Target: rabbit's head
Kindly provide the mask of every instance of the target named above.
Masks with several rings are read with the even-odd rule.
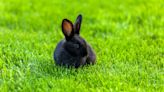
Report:
[[[87,44],[85,40],[81,37],[80,36],[80,29],[82,20],[82,16],[80,14],[77,18],[75,23],[73,25],[71,21],[67,19],[63,19],[62,24],[62,31],[65,37],[65,41],[64,46],[63,44],[65,50],[73,56],[78,57],[83,57],[87,56]]]

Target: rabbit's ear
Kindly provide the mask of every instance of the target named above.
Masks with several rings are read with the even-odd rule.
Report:
[[[62,31],[65,36],[66,40],[68,40],[74,35],[73,26],[72,22],[67,19],[63,19],[62,24]]]
[[[74,25],[75,34],[79,34],[80,29],[82,20],[82,15],[81,14],[79,15],[78,16]]]

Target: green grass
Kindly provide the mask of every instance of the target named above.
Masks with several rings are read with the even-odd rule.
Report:
[[[20,92],[24,91],[28,92],[35,91],[64,91],[62,92],[75,91],[83,92],[86,91],[90,92],[104,91],[108,92],[111,91],[115,92],[119,91],[134,92],[160,92],[164,91],[164,0],[89,0],[80,0],[76,1],[68,0],[1,0],[0,3],[0,88],[1,92],[6,92],[11,91]],[[67,18],[75,22],[76,16],[81,13],[83,16],[83,21],[81,30],[81,34],[94,49],[97,56],[97,64],[77,69],[68,69],[54,65],[53,56],[54,49],[59,41],[64,37],[61,31],[61,22],[63,18]]]

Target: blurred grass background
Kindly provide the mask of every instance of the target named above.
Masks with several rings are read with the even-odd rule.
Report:
[[[88,1],[78,0],[75,1],[69,0],[0,0],[0,88],[1,92],[16,91],[56,91],[77,91],[81,92],[86,91],[107,91],[105,92],[113,91],[113,92],[117,91],[148,92],[148,91],[155,92],[162,92],[164,89],[164,16],[164,0],[116,0],[95,0],[86,0]],[[83,21],[81,30],[81,34],[94,49],[97,55],[97,64],[93,66],[84,67],[77,70],[58,67],[54,65],[53,56],[53,52],[56,45],[64,36],[61,31],[61,22],[63,18],[67,18],[74,22],[78,14],[83,14]]]

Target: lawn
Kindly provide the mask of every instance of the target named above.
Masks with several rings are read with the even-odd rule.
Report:
[[[77,1],[69,0],[0,0],[0,88],[1,92],[36,92],[48,91],[57,92],[96,92],[116,92],[120,91],[133,92],[160,92],[164,91],[164,0],[84,0],[75,0]],[[82,67],[78,69],[72,69],[56,66],[53,59],[53,53],[56,46],[59,41],[64,38],[61,29],[61,25],[62,19],[67,18],[74,22],[78,14],[83,14],[83,20],[81,30],[81,36],[92,46],[96,53],[97,57],[97,63],[94,65]]]

